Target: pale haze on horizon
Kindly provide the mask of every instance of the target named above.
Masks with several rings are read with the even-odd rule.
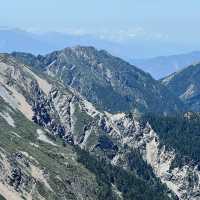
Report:
[[[78,0],[25,0],[14,1],[8,0],[4,1],[0,0],[1,7],[0,18],[0,26],[4,27],[18,28],[36,32],[44,32],[49,31],[66,32],[71,34],[80,35],[86,34],[99,36],[101,38],[108,39],[115,42],[126,42],[130,43],[136,41],[159,41],[158,45],[167,43],[169,45],[179,46],[183,45],[179,48],[166,52],[166,54],[173,53],[189,52],[195,50],[200,50],[199,46],[200,44],[199,38],[200,32],[200,28],[198,24],[200,17],[199,6],[200,8],[200,1],[194,0],[187,1],[185,0],[170,0],[166,1],[160,0],[154,0],[150,1],[146,0],[142,0],[138,1],[134,0],[84,0],[86,1]]]

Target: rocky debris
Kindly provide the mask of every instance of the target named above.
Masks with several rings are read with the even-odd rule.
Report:
[[[72,136],[70,133],[69,135],[66,135],[63,137],[64,143],[65,146],[67,144],[74,145],[74,141]]]
[[[14,168],[13,170],[12,168],[11,175],[9,178],[9,184],[15,188],[15,190],[18,190],[22,180],[22,176],[21,169],[19,168]]]
[[[66,117],[63,114],[61,118],[60,115],[60,110],[56,110],[55,106],[59,105],[55,103],[55,99],[59,91],[58,89],[54,88],[50,92],[49,96],[45,96],[45,95],[41,90],[36,82],[35,81],[32,85],[33,96],[31,99],[31,103],[32,101],[34,115],[32,119],[36,123],[41,126],[48,129],[54,136],[57,136],[64,139],[64,143],[74,144],[73,143],[73,138],[71,134],[70,136],[70,129],[66,130],[66,129],[63,122],[62,124],[61,121],[63,121],[63,117]],[[64,99],[66,103],[67,101],[68,103],[68,99]]]
[[[153,79],[150,75],[122,60],[111,55],[105,51],[99,51],[93,47],[82,47],[78,46],[73,48],[66,48],[60,51],[53,52],[45,56],[35,57],[32,55],[27,55],[18,53],[12,55],[26,64],[30,64],[30,60],[33,67],[38,68],[45,72],[48,75],[61,81],[65,86],[69,86],[77,91],[89,101],[96,105],[103,110],[114,113],[130,111],[141,112],[173,113],[172,112],[182,110],[182,102],[172,94],[157,81]]]
[[[65,91],[65,89],[61,88],[53,88],[50,92],[48,97],[50,102],[51,102],[51,106],[54,108],[54,112],[56,112],[60,120],[60,123],[62,123],[65,129],[66,135],[69,135],[69,132],[71,132],[72,126],[72,105],[75,97],[71,94],[70,93]]]
[[[43,91],[44,87],[41,88],[40,86],[44,86],[41,83],[45,82],[45,86],[48,83],[41,79],[26,66],[22,64],[17,62],[16,60],[8,56],[4,56],[4,63],[0,63],[5,67],[1,67],[0,71],[3,76],[3,81],[5,78],[5,85],[13,88],[12,92],[17,92],[18,98],[24,98],[24,102],[26,101],[27,105],[30,106],[31,112],[28,114],[34,114],[30,118],[38,125],[47,129],[55,136],[62,138],[65,136],[68,136],[71,130],[69,126],[68,128],[66,121],[68,120],[62,121],[66,115],[64,114],[60,116],[61,110],[55,109],[58,104],[55,100],[56,96],[55,90],[59,91],[58,89],[50,88],[48,84],[48,91]],[[19,106],[20,104],[25,110],[25,105],[20,102]],[[29,109],[24,111],[25,115]],[[73,139],[72,135],[70,140],[74,140]],[[69,102],[67,98],[67,101],[70,105],[70,100]],[[65,98],[62,99],[65,101]],[[54,94],[53,96],[50,94]],[[67,141],[69,140],[64,140]]]
[[[142,124],[133,116],[122,113],[114,115],[98,111],[95,107],[76,92],[71,89],[69,90],[59,85],[54,85],[47,94],[41,89],[39,84],[33,76],[24,72],[22,67],[19,66],[15,67],[11,67],[6,74],[8,78],[7,83],[17,89],[26,99],[28,103],[32,106],[33,116],[33,122],[48,130],[49,134],[54,137],[59,137],[63,139],[63,144],[79,145],[84,148],[88,149],[93,154],[97,148],[112,164],[125,168],[129,166],[124,156],[130,149],[137,150],[143,158],[153,169],[155,174],[182,200],[194,200],[198,199],[200,181],[199,167],[197,164],[191,165],[187,163],[181,168],[173,168],[172,164],[176,154],[174,150],[169,150],[160,144],[159,138],[148,123]],[[30,163],[24,155],[18,152],[9,157],[9,172],[6,174],[9,184],[19,191],[27,185],[32,185],[33,178],[26,172],[30,170]],[[75,103],[80,108],[80,112],[85,114],[90,117],[89,122],[85,122],[80,129],[84,131],[79,135],[75,132],[74,127],[76,120],[82,120],[79,115],[74,121]],[[95,60],[88,58],[87,52],[83,53],[81,49],[75,50],[76,57],[80,54],[94,67],[98,65],[97,71],[101,71],[103,66],[95,62]],[[31,167],[34,168],[36,177],[43,176],[43,171],[37,168]],[[146,106],[146,102],[141,100],[140,94],[137,99]],[[140,73],[135,78],[140,80]],[[126,85],[132,84],[126,80]],[[111,72],[107,73],[111,79]],[[87,142],[92,139],[92,144]],[[185,116],[190,118],[190,115]]]
[[[1,183],[3,183],[5,188],[6,187],[10,189],[8,191],[4,190],[4,192],[6,191],[9,193],[11,193],[15,191],[26,196],[30,191],[30,189],[34,187],[35,181],[34,177],[31,176],[29,172],[31,171],[29,159],[20,152],[16,152],[6,156],[6,152],[0,152],[1,156],[0,163],[1,168],[0,173],[0,179]]]
[[[101,118],[98,123],[98,126],[106,133],[110,133],[112,131],[112,127],[109,125],[104,117],[101,117]]]
[[[151,127],[149,123],[145,124],[141,123],[134,118],[130,117],[132,118],[126,117],[117,121],[113,125],[113,131],[109,135],[118,140],[122,144],[127,145],[131,149],[139,151],[142,156],[153,169],[156,175],[160,178],[162,182],[166,184],[170,190],[171,190],[176,194],[178,199],[185,200],[197,200],[200,193],[200,172],[198,168],[198,164],[187,162],[183,167],[179,168],[172,168],[172,162],[176,157],[176,153],[173,149],[169,150],[164,146],[160,144],[158,135],[154,131]],[[118,165],[126,166],[128,161],[124,160],[125,151],[124,155],[120,156],[117,154],[113,159],[112,163]],[[119,137],[119,131],[122,137]]]

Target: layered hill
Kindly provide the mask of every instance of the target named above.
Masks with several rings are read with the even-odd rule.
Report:
[[[193,111],[199,112],[200,110],[200,82],[199,78],[200,74],[200,64],[195,64],[175,73],[161,80],[161,83],[167,87],[171,92],[182,100],[187,107],[188,110]]]
[[[159,79],[160,79],[169,75],[188,66],[199,62],[200,60],[200,53],[199,51],[195,51],[190,53],[182,54],[167,56],[162,56],[153,58],[145,59],[132,60],[131,63],[133,63],[137,66],[139,66],[145,71],[149,72],[154,78]]]
[[[130,113],[110,113],[106,110],[98,109],[69,84],[65,84],[62,78],[59,82],[55,72],[49,76],[45,65],[34,65],[35,57],[32,61],[33,67],[23,64],[8,54],[1,54],[0,60],[0,153],[1,178],[0,183],[0,193],[4,199],[68,199],[109,199],[151,200],[170,199],[195,200],[199,198],[199,179],[200,175],[198,162],[199,154],[192,146],[191,140],[185,140],[185,137],[195,137],[194,144],[198,146],[199,137],[196,131],[199,127],[198,122],[199,117],[188,113],[178,120],[174,117],[145,117],[139,118]],[[175,131],[170,132],[170,126],[177,127],[179,133],[178,127],[186,131],[179,138]],[[185,149],[181,148],[181,141],[184,141]],[[191,126],[196,128],[192,131]],[[175,140],[171,139],[174,134]],[[23,59],[27,57],[24,53]]]
[[[30,68],[18,62],[8,55],[5,54],[0,56],[0,152],[0,164],[1,168],[0,189],[1,198],[9,200],[20,199],[92,199],[159,199],[161,195],[165,199],[169,199],[168,194],[172,193],[164,186],[154,174],[152,168],[146,164],[139,155],[135,158],[141,163],[134,170],[131,168],[126,170],[121,166],[116,164],[114,158],[123,146],[111,135],[117,133],[111,126],[111,121],[108,126],[108,120],[111,116],[107,114],[99,112],[87,101],[78,94],[62,86],[62,84],[49,79],[45,80],[43,76],[39,76],[30,70]],[[146,175],[139,173],[140,165],[147,170]],[[131,149],[127,150],[127,156],[131,153]],[[126,158],[123,163],[129,163]]]
[[[122,112],[148,113],[152,112],[157,113],[168,114],[174,112],[181,111],[183,107],[179,99],[174,96],[162,85],[156,81],[148,74],[133,66],[119,58],[113,56],[103,50],[99,51],[92,47],[81,47],[79,46],[74,48],[68,48],[54,52],[45,56],[38,56],[36,57],[30,54],[20,53],[12,53],[13,56],[22,62],[42,71],[57,80],[61,81],[64,85],[72,88],[85,97],[88,101],[92,102],[95,106],[101,110],[105,110],[113,113]]]

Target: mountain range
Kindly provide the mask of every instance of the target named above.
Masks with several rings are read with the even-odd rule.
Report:
[[[123,41],[115,41],[108,38],[96,35],[86,34],[78,35],[74,34],[54,32],[38,33],[30,32],[19,29],[6,28],[0,27],[0,52],[10,53],[14,51],[31,53],[32,54],[46,54],[56,50],[62,49],[66,47],[66,46],[71,47],[79,45],[84,46],[94,46],[98,49],[104,49],[110,52],[114,55],[122,58],[128,61],[132,64],[149,73],[156,79],[164,78],[166,76],[192,64],[198,63],[200,60],[200,52],[198,51],[182,54],[178,54],[175,52],[184,52],[187,48],[189,52],[191,48],[181,47],[177,47],[180,45],[177,45],[157,40],[149,40],[142,38],[136,38]],[[155,57],[155,55],[170,55],[168,56],[163,56]],[[173,45],[174,49],[171,49]]]
[[[138,66],[145,71],[151,73],[154,78],[159,79],[163,78],[175,72],[183,69],[184,68],[189,66],[190,65],[195,64],[200,62],[200,53],[199,51],[195,51],[190,53],[182,54],[167,56],[162,56],[153,58],[145,59],[132,59],[131,62]]]
[[[104,50],[99,51],[92,47],[84,47],[79,46],[72,48],[67,48],[60,51],[56,51],[45,56],[38,56],[22,53],[13,53],[12,55],[20,61],[37,69],[41,70],[46,74],[62,82],[66,86],[70,86],[84,96],[98,108],[112,113],[119,112],[126,112],[130,111],[138,113],[148,112],[163,113],[168,113],[181,110],[183,106],[179,99],[174,96],[161,84],[153,79],[150,74],[146,73],[121,59],[113,56]]]
[[[200,196],[200,153],[199,149],[200,141],[200,119],[198,103],[198,90],[192,89],[192,96],[181,94],[189,93],[188,88],[191,84],[198,88],[198,71],[199,65],[194,65],[161,80],[157,81],[149,74],[103,50],[97,50],[93,47],[78,47],[67,48],[44,55],[37,56],[27,53],[9,53],[0,54],[0,199],[7,200],[17,199],[50,200],[102,200],[171,200],[198,200]],[[185,84],[182,88],[181,82]]]

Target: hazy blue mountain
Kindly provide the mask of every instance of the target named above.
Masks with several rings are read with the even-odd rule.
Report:
[[[45,53],[54,48],[54,46],[48,43],[43,40],[43,41],[39,38],[35,37],[35,35],[18,29],[0,29],[0,52],[11,52],[15,50],[19,51],[23,51],[35,53]]]
[[[18,29],[0,28],[0,52],[5,52],[9,53],[13,51],[18,51],[27,52],[35,54],[46,54],[55,50],[56,49],[61,49],[67,46],[69,47],[79,45],[88,45],[95,46],[98,48],[110,50],[112,52],[116,55],[120,55],[125,57],[129,53],[129,48],[126,47],[119,43],[112,42],[104,39],[101,39],[92,35],[75,35],[64,33],[55,32],[37,33],[33,33],[25,31]]]
[[[25,31],[18,29],[0,28],[0,52],[7,52],[18,51],[27,52],[35,54],[45,54],[54,50],[63,48],[67,46],[72,46],[80,44],[81,45],[92,45],[106,49],[116,49],[116,51],[120,49],[120,45],[107,41],[102,40],[90,35],[87,35],[79,36],[55,32],[39,33],[33,33]]]
[[[0,52],[6,52],[19,51],[31,53],[36,54],[46,54],[51,52],[57,49],[58,50],[67,47],[72,47],[77,45],[86,46],[94,46],[98,49],[104,49],[110,52],[114,55],[122,58],[128,61],[137,66],[142,68],[143,70],[151,73],[155,77],[161,77],[165,76],[171,72],[175,72],[170,68],[176,68],[176,66],[182,66],[185,64],[191,64],[194,60],[197,55],[191,55],[192,58],[184,59],[185,55],[180,55],[165,58],[166,57],[161,57],[154,59],[147,59],[138,60],[138,58],[154,57],[160,55],[172,55],[177,52],[183,52],[187,50],[191,50],[191,47],[186,46],[182,44],[178,44],[175,42],[168,41],[154,38],[150,39],[144,37],[138,36],[131,38],[127,38],[123,40],[117,39],[112,39],[108,37],[103,37],[99,34],[87,34],[79,35],[64,33],[55,32],[35,33],[24,31],[19,29],[15,29],[3,28],[0,27]],[[168,60],[173,60],[169,63]]]
[[[142,69],[150,73],[154,78],[159,79],[164,77],[179,70],[192,64],[198,63],[200,60],[200,51],[195,51],[197,52],[192,52],[187,54],[183,54],[168,56],[164,56],[147,59],[140,59],[132,60],[131,62]]]

